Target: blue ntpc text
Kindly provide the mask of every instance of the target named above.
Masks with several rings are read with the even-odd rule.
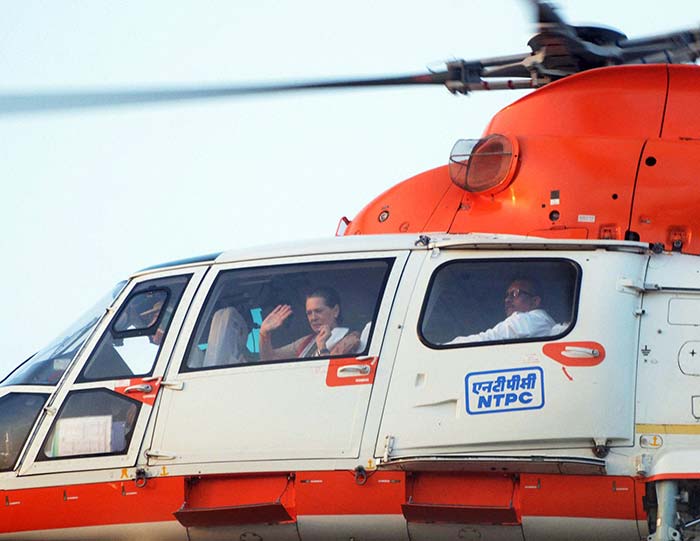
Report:
[[[474,415],[479,414],[538,409],[544,407],[544,377],[543,370],[539,367],[521,368],[468,373],[465,378],[466,405],[467,413]]]

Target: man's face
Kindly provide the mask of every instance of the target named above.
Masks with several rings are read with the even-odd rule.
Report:
[[[529,282],[516,280],[509,285],[505,295],[505,312],[507,317],[516,312],[527,312],[536,309],[539,305],[541,300],[540,297],[533,294],[533,287]]]

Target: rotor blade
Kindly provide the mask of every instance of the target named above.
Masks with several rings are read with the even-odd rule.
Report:
[[[681,31],[642,38],[622,40],[617,44],[620,48],[622,57],[626,63],[638,62],[643,63],[660,62],[665,63],[694,62],[700,55],[700,28]]]
[[[288,92],[327,89],[340,89],[391,86],[444,84],[449,76],[447,71],[425,74],[394,77],[301,82],[297,83],[250,86],[226,86],[202,88],[169,88],[115,91],[96,91],[52,93],[32,93],[0,94],[0,115],[80,109],[152,103],[187,101],[231,97],[237,97]]]
[[[536,14],[536,19],[538,26],[542,27],[542,25],[557,25],[565,27],[568,26],[561,16],[557,13],[557,9],[553,5],[546,1],[540,0],[529,0],[531,5],[535,8]]]

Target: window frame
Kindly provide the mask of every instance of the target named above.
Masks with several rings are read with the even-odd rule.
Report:
[[[168,304],[172,295],[172,291],[167,287],[159,286],[152,289],[147,289],[131,293],[121,306],[118,312],[112,320],[108,329],[112,334],[113,338],[117,339],[128,338],[138,336],[149,336],[153,333],[151,331],[157,328],[167,310]],[[142,295],[157,293],[162,291],[166,296],[163,301],[156,320],[147,327],[143,327],[134,329],[127,329],[120,331],[116,329],[116,325],[122,315],[128,308],[133,299]]]
[[[390,254],[378,257],[348,258],[342,258],[343,255],[355,255],[353,254],[327,254],[331,256],[338,256],[338,259],[329,259],[309,260],[293,262],[277,262],[266,264],[219,269],[206,294],[187,342],[185,351],[177,373],[182,374],[216,370],[262,366],[327,359],[332,359],[363,356],[368,352],[375,332],[377,319],[391,274],[397,259],[396,255]],[[298,357],[287,359],[279,359],[203,367],[189,367],[187,363],[197,335],[218,284],[223,276],[243,271],[250,272],[261,270],[288,267],[297,267],[325,265],[372,263],[384,262],[386,266],[383,279],[376,298],[371,320],[372,324],[365,348],[362,352],[350,355],[346,354],[303,357]]]
[[[181,277],[186,277],[182,285],[182,290],[177,301],[172,307],[172,315],[163,332],[163,337],[167,336],[172,324],[173,318],[191,281],[193,274],[185,272],[181,274],[176,274],[156,277],[146,281],[136,283],[109,322],[106,328],[100,335],[82,366],[73,384],[94,383],[124,379],[149,377],[153,375],[159,357],[163,348],[164,340],[158,345],[150,369],[147,373],[132,374],[127,376],[112,375],[108,377],[90,378],[86,376],[86,372],[94,356],[100,351],[100,347],[109,333],[112,340],[125,339],[142,336],[151,336],[151,329],[157,329],[168,308],[173,295],[172,287],[162,286],[149,287],[136,291],[140,286],[151,281],[156,282]],[[157,321],[146,329],[137,329],[128,331],[116,332],[114,326],[120,316],[128,306],[133,298],[141,294],[154,291],[162,291],[166,292],[166,298],[158,316]]]
[[[563,257],[520,257],[482,258],[455,258],[440,265],[433,270],[424,295],[416,331],[421,343],[432,350],[446,350],[486,346],[509,345],[538,342],[546,342],[558,340],[566,336],[575,328],[578,318],[578,312],[583,272],[580,264],[575,260]],[[568,326],[563,332],[553,335],[516,339],[498,340],[475,342],[468,342],[453,344],[436,344],[428,340],[423,333],[423,326],[429,301],[437,278],[441,271],[447,267],[459,264],[480,263],[496,263],[500,264],[509,262],[514,263],[531,263],[535,262],[566,263],[571,265],[575,271],[575,282],[573,292],[571,320]]]
[[[87,458],[95,458],[115,456],[126,456],[129,452],[142,407],[142,403],[139,401],[116,392],[105,387],[92,387],[72,390],[67,394],[46,433],[39,448],[39,452],[34,461],[41,463],[49,463],[57,461],[71,460]],[[55,428],[71,398],[76,395],[90,392],[111,394],[118,398],[136,404],[137,408],[133,423],[123,451],[86,454],[67,455],[52,457],[46,455],[45,451],[46,445],[49,439],[54,433]]]

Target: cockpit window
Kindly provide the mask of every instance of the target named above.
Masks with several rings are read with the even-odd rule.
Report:
[[[59,380],[108,308],[123,289],[127,282],[122,280],[114,288],[57,338],[21,365],[2,382],[1,386],[20,385],[55,385]]]
[[[150,375],[165,335],[183,292],[191,275],[185,275],[147,281],[137,285],[122,305],[112,324],[105,332],[77,380],[79,382],[126,378]]]
[[[217,278],[196,327],[182,370],[188,371],[227,366],[340,356],[354,356],[366,353],[392,260],[382,259],[293,265],[224,271]]]
[[[0,471],[12,470],[17,461],[20,452],[30,431],[47,399],[48,395],[44,394],[22,393],[13,393],[0,398]]]
[[[131,399],[106,389],[92,389],[73,392],[69,394],[56,419],[46,439],[38,460],[117,454],[127,453],[134,427],[141,406],[140,402]]]
[[[574,262],[560,259],[533,260],[497,259],[493,260],[463,260],[450,262],[440,267],[433,275],[421,317],[420,332],[423,342],[432,347],[455,347],[495,343],[546,340],[565,335],[574,324],[580,269]]]

